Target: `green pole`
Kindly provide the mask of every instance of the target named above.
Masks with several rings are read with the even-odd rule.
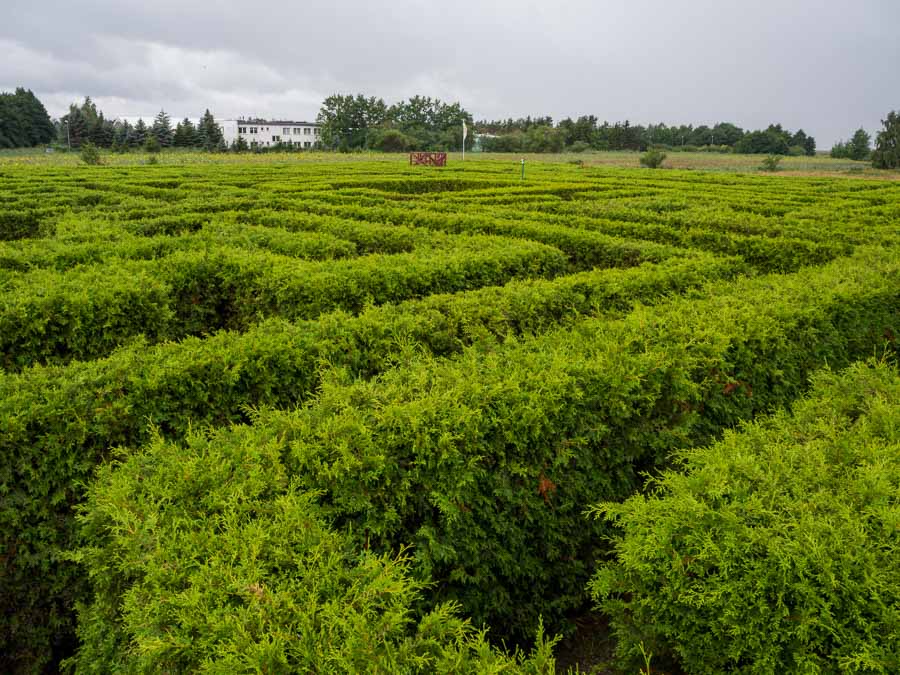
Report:
[[[521,161],[521,180],[523,180],[524,182],[525,176],[525,160],[524,157]]]

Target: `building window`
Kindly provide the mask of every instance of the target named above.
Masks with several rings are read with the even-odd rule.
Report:
[[[293,129],[293,134],[295,135],[299,135],[301,132],[301,128],[298,127]]]
[[[280,141],[281,137],[276,135],[273,135],[272,138],[272,142],[276,142],[276,143]]]
[[[245,127],[238,127],[238,133],[241,134],[247,133],[247,128]]]
[[[310,148],[311,146],[311,142],[309,141],[304,142],[304,148]]]
[[[315,128],[314,131],[315,135],[320,135],[320,130],[319,128]]]
[[[250,127],[249,129],[249,133],[254,134],[258,133],[257,132],[257,128],[255,127]]]
[[[289,135],[291,132],[290,128],[283,128],[283,135]]]

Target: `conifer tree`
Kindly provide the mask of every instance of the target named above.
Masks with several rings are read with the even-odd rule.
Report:
[[[224,139],[221,128],[218,125],[209,109],[206,110],[198,125],[197,133],[198,141],[198,146],[207,151],[215,151],[220,145],[224,143]]]
[[[134,125],[133,129],[131,141],[129,145],[132,147],[142,147],[145,142],[149,132],[147,127],[142,118]]]
[[[170,119],[163,109],[159,111],[151,128],[151,132],[158,142],[160,147],[165,148],[169,147],[173,145],[173,132]]]
[[[859,128],[854,134],[849,144],[849,153],[851,158],[855,160],[866,160],[869,156],[871,152],[870,142],[871,137],[863,128]]]
[[[185,118],[176,125],[173,141],[174,147],[189,148],[197,145],[197,130],[189,118]]]

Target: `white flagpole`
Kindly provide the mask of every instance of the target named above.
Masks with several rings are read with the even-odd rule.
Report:
[[[465,143],[467,135],[467,128],[465,120],[463,120],[462,125],[462,159],[464,162],[465,156]]]

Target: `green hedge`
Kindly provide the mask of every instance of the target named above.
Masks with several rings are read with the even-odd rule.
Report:
[[[475,236],[449,239],[446,248],[428,249],[388,256],[372,255],[348,260],[308,263],[255,253],[235,253],[219,246],[208,255],[201,253],[179,254],[162,261],[167,279],[177,300],[176,312],[187,335],[223,328],[245,329],[265,317],[278,316],[291,320],[310,319],[336,309],[359,313],[367,305],[504,283],[514,278],[551,277],[564,272],[566,265],[564,256],[554,248],[530,242],[512,242],[503,238]]]
[[[57,363],[101,357],[133,336],[144,334],[151,342],[200,334],[224,328],[245,328],[266,317],[281,316],[290,319],[311,318],[338,308],[357,313],[368,303],[378,304],[407,298],[503,283],[516,277],[553,276],[566,269],[565,257],[557,250],[540,244],[487,237],[461,237],[446,248],[386,256],[368,256],[346,260],[306,262],[260,251],[243,251],[212,243],[210,250],[180,251],[155,261],[120,261],[61,272],[37,270],[16,277],[0,295],[0,365],[12,371],[37,363]]]
[[[147,237],[132,235],[115,226],[96,227],[89,238],[71,231],[57,233],[57,238],[4,242],[0,242],[0,268],[23,272],[38,268],[51,268],[60,272],[81,265],[101,263],[113,259],[146,260],[159,258],[174,252],[206,247],[218,244],[249,250],[260,249],[296,258],[312,260],[327,260],[355,256],[357,247],[352,243],[325,233],[293,232],[271,228],[212,223],[196,233],[172,236],[162,235]]]
[[[123,263],[119,266],[86,268],[76,273],[64,274],[49,270],[35,270],[27,274],[12,276],[0,293],[0,367],[10,370],[17,370],[35,363],[66,362],[73,359],[85,359],[110,352],[131,336],[142,333],[150,340],[164,339],[172,334],[178,322],[171,298],[171,287],[145,267],[135,263]]]
[[[573,269],[582,270],[598,267],[628,267],[647,260],[656,262],[675,256],[687,257],[695,253],[684,248],[612,236],[600,232],[574,228],[566,225],[520,220],[505,220],[486,215],[464,215],[414,208],[363,206],[348,205],[332,206],[309,202],[296,203],[297,210],[321,214],[329,214],[365,221],[397,223],[457,234],[486,234],[506,236],[530,240],[553,246],[567,254]]]
[[[354,243],[360,253],[397,253],[414,251],[415,247],[430,244],[434,237],[430,230],[398,225],[388,225],[347,220],[338,218],[307,213],[298,213],[269,209],[255,209],[233,215],[234,220],[239,223],[282,228],[289,231],[322,232]],[[224,214],[230,218],[232,214]]]
[[[809,372],[827,363],[837,366],[873,352],[900,329],[900,260],[880,250],[806,273],[710,287],[708,299],[675,300],[670,306],[636,311],[621,323],[587,321],[578,331],[556,333],[499,351],[470,350],[455,362],[418,361],[387,372],[378,382],[326,387],[314,407],[296,414],[272,417],[272,424],[249,432],[260,443],[283,437],[292,473],[327,493],[337,518],[387,549],[402,542],[412,544],[421,569],[441,584],[437,597],[458,599],[475,619],[521,635],[533,629],[539,614],[554,619],[583,601],[587,569],[597,550],[599,529],[586,526],[580,514],[598,495],[623,500],[639,485],[638,472],[662,464],[673,449],[708,439],[741,420],[790,401],[804,388]]]
[[[195,453],[158,442],[119,465],[106,464],[91,488],[80,522],[86,545],[74,556],[90,577],[93,593],[79,613],[80,649],[67,665],[80,672],[234,672],[521,673],[554,673],[553,643],[539,634],[534,654],[510,657],[491,648],[483,633],[460,618],[454,604],[444,605],[417,619],[414,610],[428,584],[410,578],[407,556],[376,555],[358,546],[349,536],[329,531],[314,494],[294,489],[274,449],[237,445],[212,453]]]
[[[791,272],[805,266],[823,263],[850,252],[853,247],[843,242],[817,242],[794,238],[723,233],[699,228],[681,229],[660,224],[636,223],[574,216],[562,217],[546,213],[489,207],[490,211],[476,209],[473,214],[445,213],[423,209],[419,206],[367,207],[348,205],[335,206],[313,202],[296,203],[296,209],[363,220],[404,223],[451,232],[480,232],[522,237],[556,246],[568,254],[575,264],[595,265],[604,264],[603,245],[627,245],[633,248],[660,246],[684,250],[697,249],[728,255],[740,255],[762,272]]]
[[[842,239],[823,242],[788,236],[770,236],[724,232],[701,226],[676,227],[659,223],[618,221],[603,217],[559,216],[548,213],[537,213],[528,211],[517,214],[504,212],[505,216],[542,221],[557,225],[605,233],[609,235],[652,241],[667,245],[698,249],[728,255],[740,255],[757,269],[764,272],[792,272],[804,266],[822,264],[852,251],[853,246]]]
[[[152,346],[139,344],[120,350],[104,360],[58,367],[36,368],[0,378],[0,485],[7,485],[0,513],[0,549],[17,551],[5,559],[0,581],[0,595],[8,599],[5,612],[17,642],[41,644],[49,635],[66,633],[67,611],[83,588],[80,575],[58,559],[58,551],[71,545],[71,505],[81,501],[82,485],[113,446],[135,446],[148,441],[150,424],[171,439],[182,438],[192,426],[217,425],[246,420],[248,406],[291,407],[311,396],[319,387],[325,364],[339,367],[352,377],[370,377],[406,360],[418,350],[437,355],[453,355],[475,341],[488,345],[512,336],[547,331],[555,326],[572,324],[584,315],[622,313],[638,302],[657,303],[668,295],[701,286],[705,280],[732,276],[742,269],[738,261],[707,257],[624,270],[604,270],[547,280],[516,281],[504,286],[371,308],[354,318],[341,312],[293,325],[280,320],[266,322],[242,334],[223,332],[209,338]]]
[[[636,663],[641,647],[663,658],[675,658],[688,673],[810,673],[851,672],[894,673],[900,671],[900,395],[900,377],[894,367],[855,365],[842,375],[822,374],[813,379],[813,393],[793,410],[730,433],[716,445],[683,453],[679,470],[665,473],[646,495],[636,496],[622,504],[606,503],[596,511],[620,528],[615,561],[604,565],[591,582],[593,596],[612,619],[623,667]]]
[[[363,543],[385,552],[412,544],[417,573],[436,582],[429,601],[457,600],[476,622],[486,621],[502,634],[528,636],[541,616],[554,621],[583,602],[590,566],[604,549],[602,524],[585,522],[583,510],[598,499],[625,499],[640,485],[640,472],[664,464],[672,451],[705,441],[741,420],[790,402],[802,391],[811,371],[825,364],[843,365],[884,346],[884,335],[900,332],[900,260],[882,250],[867,250],[819,270],[711,286],[703,298],[680,299],[651,310],[639,308],[619,323],[589,319],[571,329],[497,348],[471,348],[452,361],[417,357],[370,382],[327,381],[314,404],[298,411],[262,413],[254,426],[191,439],[192,452],[215,452],[235,444],[276,449],[300,489],[322,490],[327,514]]]
[[[44,208],[25,208],[8,206],[0,210],[0,241],[6,241],[24,239],[41,236],[43,222],[52,211]]]

